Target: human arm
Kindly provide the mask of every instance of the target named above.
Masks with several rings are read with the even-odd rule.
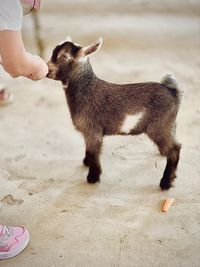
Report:
[[[6,30],[2,30],[0,33],[0,52],[3,66],[6,72],[8,72],[11,76],[15,77],[22,76],[29,78],[33,80],[39,80],[44,78],[48,72],[48,68],[46,63],[39,56],[35,56],[30,54],[26,52],[21,35],[21,31]]]

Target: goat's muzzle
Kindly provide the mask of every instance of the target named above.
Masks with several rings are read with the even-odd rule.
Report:
[[[54,63],[53,65],[51,61],[50,61],[47,63],[48,67],[48,72],[46,76],[47,78],[54,79],[55,77],[56,71],[56,67]]]
[[[48,78],[52,78],[52,73],[53,75],[52,71],[49,71],[46,76]]]

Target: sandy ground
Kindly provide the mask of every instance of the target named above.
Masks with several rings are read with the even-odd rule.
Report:
[[[32,241],[23,253],[14,258],[0,262],[1,267],[63,267],[80,266],[117,267],[180,266],[195,267],[200,266],[200,178],[200,145],[199,141],[200,131],[200,1],[110,1],[75,1],[57,1],[56,7],[52,0],[44,1],[41,17],[42,31],[46,47],[46,59],[50,56],[51,51],[55,44],[64,39],[66,34],[70,34],[76,42],[86,45],[93,41],[99,36],[105,37],[103,47],[91,60],[97,75],[102,78],[114,82],[159,81],[166,72],[173,72],[181,82],[184,95],[178,118],[177,138],[183,145],[175,187],[167,192],[161,192],[158,186],[166,160],[160,157],[155,146],[145,136],[133,137],[106,137],[101,158],[103,170],[100,184],[90,186],[86,182],[87,169],[81,164],[84,153],[84,144],[81,135],[74,130],[60,83],[48,80],[34,82],[21,78],[14,81],[0,69],[1,81],[14,90],[15,100],[13,104],[0,110],[0,224],[23,225],[29,229]],[[25,18],[24,37],[29,50],[35,52],[31,17]],[[161,212],[162,201],[167,197],[174,197],[176,200],[167,215]]]

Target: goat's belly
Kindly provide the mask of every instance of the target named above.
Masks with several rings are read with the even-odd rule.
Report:
[[[127,115],[124,120],[120,128],[119,133],[127,133],[127,134],[137,126],[139,122],[142,118],[144,116],[143,112],[138,113],[133,115]]]

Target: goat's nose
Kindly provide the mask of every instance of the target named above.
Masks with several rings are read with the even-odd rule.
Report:
[[[46,76],[48,79],[49,77],[50,79],[52,72],[50,69]]]

